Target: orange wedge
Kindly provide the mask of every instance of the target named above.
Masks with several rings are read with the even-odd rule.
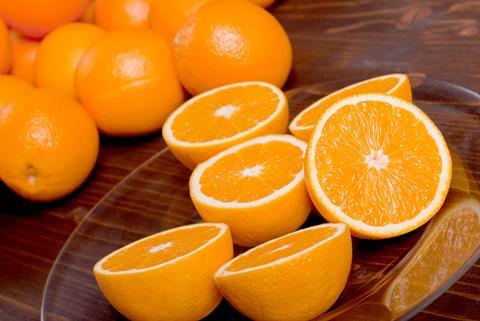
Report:
[[[295,117],[289,125],[289,129],[292,134],[299,138],[307,141],[310,137],[313,130],[325,109],[329,107],[333,104],[349,96],[361,94],[376,93],[381,93],[390,95],[412,102],[412,94],[408,77],[403,74],[389,74],[359,82],[349,86],[345,87],[326,96],[317,101],[305,109]]]
[[[275,86],[262,82],[244,82],[217,88],[194,97],[185,103],[168,117],[163,128],[163,137],[168,146],[176,157],[189,168],[193,168],[199,163],[206,160],[221,151],[227,148],[255,137],[268,134],[276,134],[285,133],[288,123],[288,104],[284,93]]]
[[[206,223],[185,226],[161,232],[130,244],[110,254],[98,262],[93,269],[94,275],[101,290],[111,304],[126,317],[132,320],[170,320],[175,321],[200,320],[211,312],[221,302],[221,296],[214,284],[213,275],[218,268],[233,257],[233,247],[229,230],[225,224],[210,224]]]
[[[210,222],[221,222],[229,225],[235,244],[251,247],[279,236],[293,231],[300,227],[306,219],[311,209],[310,201],[305,187],[303,166],[306,143],[290,135],[269,135],[253,139],[228,149],[199,165],[193,172],[190,179],[190,194],[195,207],[204,220]]]
[[[224,265],[215,273],[215,281],[223,296],[238,310],[253,320],[289,321],[294,320],[300,321],[312,319],[329,309],[337,299],[345,286],[350,271],[352,256],[352,247],[350,234],[348,228],[343,224],[322,224],[295,232],[263,244],[240,255]]]
[[[333,105],[324,112],[310,140],[306,157],[306,181],[308,190],[315,205],[321,214],[330,222],[342,222],[349,225],[351,232],[358,237],[378,239],[392,237],[406,233],[424,224],[439,210],[445,199],[449,188],[452,172],[452,162],[448,148],[442,134],[432,121],[415,105],[388,95],[376,94],[367,94],[347,98]]]

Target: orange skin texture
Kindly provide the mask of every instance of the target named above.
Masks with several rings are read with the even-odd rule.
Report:
[[[69,23],[58,28],[46,36],[42,41],[38,50],[35,72],[36,85],[41,88],[49,88],[64,93],[72,98],[76,99],[75,85],[74,82],[76,69],[81,58],[88,48],[96,41],[105,34],[104,30],[94,25],[85,23]]]
[[[82,16],[88,4],[88,0],[14,0],[0,0],[0,11],[7,24],[18,30],[24,35],[28,37],[37,39],[41,38],[54,29],[66,23],[74,21]]]
[[[12,60],[12,47],[9,32],[7,27],[2,19],[0,17],[0,74],[5,74],[9,72],[11,68]]]
[[[183,102],[183,91],[175,73],[171,49],[165,40],[157,32],[146,29],[127,29],[109,33],[97,41],[83,56],[78,67],[76,77],[76,88],[80,101],[92,116],[100,130],[106,134],[116,136],[135,136],[149,133],[160,129],[170,113]]]
[[[115,30],[129,27],[146,28],[148,27],[148,20],[151,0],[96,0],[94,11],[94,18],[97,25],[107,30]]]
[[[95,163],[98,154],[99,144],[98,132],[94,123],[81,105],[68,97],[46,89],[32,89],[16,96],[8,105],[2,107],[2,121],[0,125],[0,177],[5,184],[22,197],[34,201],[51,201],[62,197],[72,192],[83,183],[90,173]]]
[[[288,36],[278,21],[267,11],[259,6],[246,1],[234,0],[225,1],[217,0],[208,3],[199,9],[182,28],[174,40],[174,50],[175,60],[180,80],[186,89],[192,94],[197,94],[219,86],[236,82],[254,80],[267,82],[280,87],[284,85],[290,71],[292,63],[292,49]]]
[[[27,81],[32,84],[36,83],[35,82],[35,63],[40,42],[23,37],[22,35],[15,31],[10,32],[11,37],[13,56],[11,74]]]

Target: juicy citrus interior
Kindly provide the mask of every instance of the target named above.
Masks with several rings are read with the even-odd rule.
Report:
[[[144,269],[155,266],[185,255],[200,247],[216,236],[220,231],[218,227],[212,226],[196,226],[195,228],[183,229],[177,229],[170,232],[158,234],[154,237],[146,239],[139,243],[137,243],[118,252],[109,258],[102,264],[102,268],[111,272],[117,272]]]
[[[330,227],[305,230],[301,231],[301,233],[296,233],[288,235],[277,240],[258,247],[251,251],[246,255],[240,257],[225,269],[230,272],[235,272],[268,264],[287,257],[291,256],[309,248],[333,235],[337,232],[337,228],[328,226]]]
[[[228,87],[218,91],[214,94],[200,97],[191,104],[181,113],[179,113],[172,124],[172,131],[177,140],[194,143],[223,139],[234,136],[254,127],[258,124],[267,119],[277,110],[280,100],[277,93],[272,91],[269,87],[258,85],[249,85],[245,86]]]
[[[356,105],[349,105],[342,108],[329,118],[316,145],[316,165],[318,180],[328,199],[350,217],[375,226],[382,226],[392,223],[399,223],[412,218],[431,203],[437,191],[442,164],[437,145],[422,122],[415,117],[410,111],[392,106],[384,102],[367,101]]]
[[[268,196],[290,183],[303,170],[303,158],[304,152],[301,148],[286,141],[271,141],[263,143],[259,143],[244,147],[236,152],[226,155],[218,160],[211,166],[205,169],[200,179],[201,189],[204,194],[222,202],[251,202]]]

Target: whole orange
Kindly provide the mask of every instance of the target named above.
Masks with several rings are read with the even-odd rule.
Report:
[[[0,179],[16,193],[32,201],[51,201],[62,197],[70,193],[83,183],[93,168],[97,157],[99,145],[98,133],[94,123],[82,106],[73,100],[61,94],[45,89],[34,89],[16,97],[11,104],[10,110],[0,125]]]
[[[78,63],[86,50],[105,33],[102,29],[92,24],[84,23],[70,23],[57,28],[43,39],[38,50],[35,72],[35,78],[37,86],[43,88],[48,88],[56,90],[66,94],[75,99],[76,97],[74,82],[74,78]]]
[[[236,82],[255,80],[268,82],[280,87],[285,83],[292,65],[292,49],[288,36],[280,24],[269,12],[257,5],[243,0],[216,0],[203,5],[189,20],[178,33],[174,41],[174,52],[177,69],[181,82],[191,94],[197,94],[219,86]]]
[[[5,74],[9,72],[11,67],[12,59],[12,51],[10,37],[8,29],[2,19],[0,17],[0,74]]]
[[[41,38],[54,29],[66,23],[74,21],[81,17],[88,4],[88,0],[7,0],[0,0],[0,13],[8,24],[18,30],[26,36],[33,38]]]
[[[13,54],[11,73],[13,75],[26,80],[32,84],[34,84],[35,80],[34,70],[38,49],[40,42],[26,38],[16,31],[10,31]]]
[[[160,34],[154,31],[146,29],[127,29],[111,32],[100,39],[84,54],[78,66],[76,77],[76,89],[80,101],[92,116],[100,130],[108,135],[119,136],[130,136],[146,134],[160,129],[167,117],[183,100],[183,92],[175,71],[170,47]]]
[[[14,76],[6,75],[0,75],[0,127],[5,123],[12,109],[12,103],[20,96],[27,93],[29,91],[35,89],[25,80]]]
[[[96,24],[107,30],[114,30],[129,27],[135,27],[148,28],[148,20],[151,0],[96,0],[94,15]]]

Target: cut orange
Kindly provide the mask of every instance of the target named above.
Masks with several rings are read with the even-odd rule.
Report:
[[[190,193],[193,203],[204,220],[211,222],[223,222],[229,225],[235,243],[244,246],[254,246],[295,230],[305,221],[311,209],[311,204],[305,187],[303,166],[306,143],[290,135],[270,135],[253,139],[223,151],[197,167],[190,178]]]
[[[328,310],[338,298],[346,283],[350,271],[352,256],[352,247],[350,234],[348,228],[343,224],[322,224],[295,232],[263,244],[240,255],[223,266],[215,273],[215,281],[223,296],[238,310],[253,320],[273,320],[278,321],[309,320]]]
[[[406,233],[424,224],[439,210],[445,199],[449,188],[452,172],[452,163],[449,151],[441,132],[429,118],[415,105],[391,96],[379,94],[367,94],[347,98],[333,105],[324,112],[310,140],[306,158],[306,182],[311,197],[319,212],[330,222],[342,222],[348,224],[353,234],[359,237],[378,239],[392,237]]]
[[[233,257],[233,247],[229,230],[225,224],[210,224],[206,223],[185,226],[161,232],[130,244],[110,254],[98,262],[93,269],[95,277],[100,288],[108,300],[118,311],[131,320],[200,320],[211,312],[221,302],[221,296],[214,283],[213,275],[218,268]]]
[[[287,100],[283,92],[275,86],[262,82],[245,82],[225,86],[206,92],[191,99],[170,115],[163,127],[163,137],[174,155],[189,168],[193,168],[199,163],[206,160],[221,151],[227,148],[255,137],[268,134],[278,134],[285,133],[288,123],[288,105]]]
[[[408,76],[403,74],[389,74],[359,82],[336,91],[320,99],[305,109],[293,119],[289,126],[290,132],[297,137],[307,141],[312,133],[314,128],[324,111],[333,104],[349,96],[360,94],[379,93],[391,95],[412,102],[412,95]]]

